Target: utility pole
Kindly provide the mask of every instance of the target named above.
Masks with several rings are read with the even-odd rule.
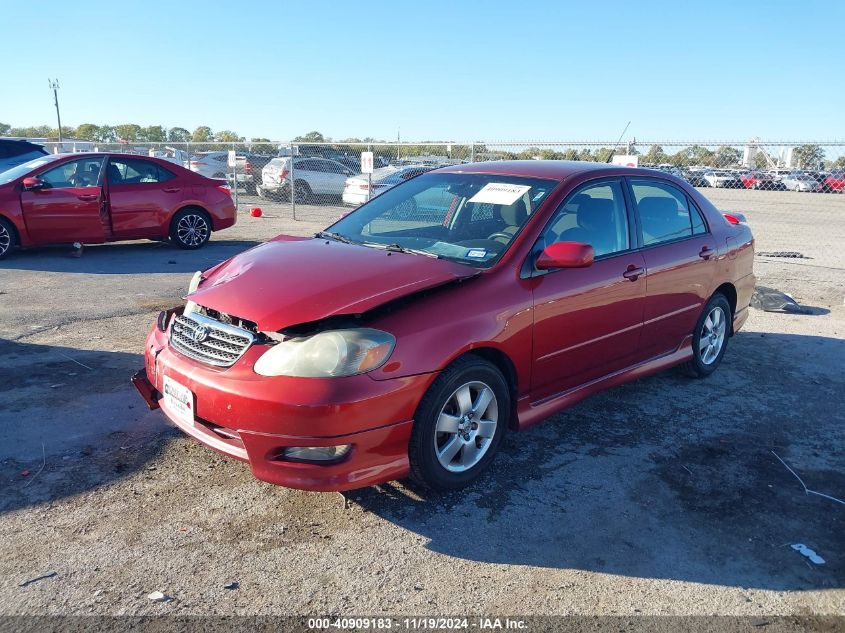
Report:
[[[58,80],[54,80],[48,79],[48,84],[54,95],[54,101],[57,114],[58,126],[58,138],[59,148],[61,151],[63,138],[62,137],[62,129],[60,116],[58,99],[57,95],[57,91],[60,86]]]

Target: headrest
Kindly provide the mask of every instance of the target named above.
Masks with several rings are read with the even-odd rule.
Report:
[[[672,220],[678,217],[678,203],[674,198],[659,196],[643,197],[636,206],[643,221],[667,221]]]
[[[507,226],[520,226],[528,219],[528,212],[523,198],[521,198],[511,205],[501,207],[499,212],[500,216]]]
[[[614,203],[611,199],[593,198],[585,195],[585,199],[580,202],[577,214],[577,221],[579,226],[590,231],[596,231],[604,229],[614,226]]]

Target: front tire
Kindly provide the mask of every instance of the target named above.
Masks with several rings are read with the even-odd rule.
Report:
[[[509,423],[511,408],[510,388],[500,370],[489,362],[476,356],[469,355],[460,358],[447,367],[433,383],[422,399],[417,409],[409,446],[409,457],[412,478],[432,490],[453,490],[465,487],[483,473],[490,466]]]
[[[15,229],[7,220],[0,218],[0,260],[6,258],[11,251],[17,246],[17,235]]]
[[[210,219],[206,212],[196,208],[186,208],[176,213],[171,222],[170,238],[173,244],[183,249],[192,250],[200,248],[208,242],[212,231]]]
[[[727,298],[722,293],[715,293],[706,305],[696,325],[693,338],[693,358],[682,366],[683,370],[690,376],[696,378],[703,378],[713,373],[720,363],[726,351],[731,327],[732,312]]]

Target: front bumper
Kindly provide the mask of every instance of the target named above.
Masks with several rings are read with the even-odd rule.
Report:
[[[131,380],[151,408],[159,408],[182,431],[220,453],[248,462],[255,477],[273,484],[314,491],[333,491],[353,489],[404,477],[409,473],[408,446],[414,412],[419,401],[435,376],[431,374],[380,381],[365,375],[329,379],[269,378],[255,374],[251,368],[263,349],[252,347],[232,368],[213,368],[189,359],[169,347],[164,334],[154,327],[146,345],[145,368]],[[353,448],[341,461],[332,463],[308,463],[286,460],[282,454],[284,448],[292,446],[332,446],[350,444]],[[165,375],[185,386],[194,394],[195,421],[186,422],[170,411],[161,395]]]

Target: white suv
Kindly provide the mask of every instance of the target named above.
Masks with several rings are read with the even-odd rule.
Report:
[[[294,196],[295,203],[303,204],[316,196],[340,197],[344,190],[346,178],[355,174],[348,168],[337,161],[314,157],[296,157],[293,162]],[[262,182],[256,188],[259,196],[263,198],[281,197],[289,199],[291,188],[291,157],[279,157],[271,160],[262,170]]]

